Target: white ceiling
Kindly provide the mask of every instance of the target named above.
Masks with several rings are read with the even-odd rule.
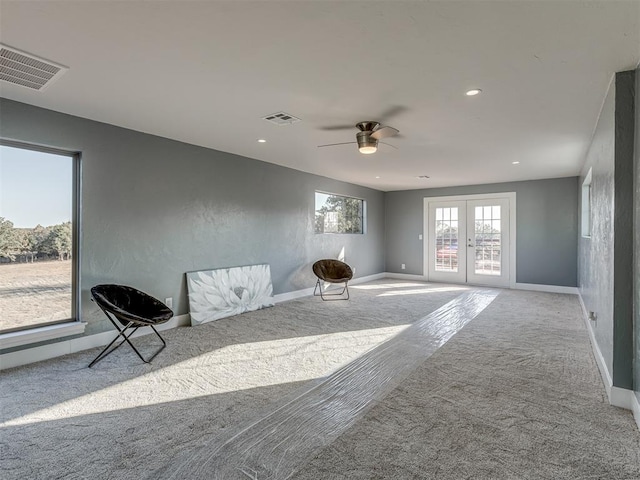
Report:
[[[277,1],[55,2],[0,1],[0,42],[70,67],[69,71],[43,93],[0,82],[0,96],[18,101],[383,190],[395,190],[569,176],[578,174],[613,72],[634,69],[640,60],[640,1],[463,1],[429,2],[371,1]],[[318,149],[319,144],[354,141],[356,130],[328,131],[321,128],[375,119],[392,110],[399,112],[387,121],[403,135],[385,140],[398,150],[383,145],[375,155],[361,155],[354,144]],[[282,127],[265,122],[262,116],[284,110],[303,121]],[[464,92],[473,87],[484,90],[480,96],[466,97]]]

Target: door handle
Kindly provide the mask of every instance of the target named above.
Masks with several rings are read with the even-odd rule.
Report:
[[[472,248],[476,246],[475,245],[469,244],[468,243],[468,247]]]

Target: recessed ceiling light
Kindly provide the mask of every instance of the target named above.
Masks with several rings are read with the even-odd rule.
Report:
[[[266,140],[264,139],[258,139],[257,142],[260,143],[266,143]]]
[[[515,165],[520,164],[520,162],[518,161],[513,161],[512,164]]]
[[[377,179],[378,179],[382,178],[379,176],[374,177]]]
[[[466,93],[467,96],[474,96],[479,94],[483,91],[480,89],[470,89],[472,90],[468,90]]]

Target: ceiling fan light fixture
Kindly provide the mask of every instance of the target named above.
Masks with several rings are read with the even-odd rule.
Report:
[[[375,146],[361,146],[363,147],[359,147],[359,149],[360,153],[365,154],[372,154],[376,152],[377,151],[377,147]]]
[[[378,141],[370,136],[371,131],[362,131],[356,134],[356,138],[358,146],[360,153],[365,154],[372,154],[377,151]]]
[[[379,122],[371,121],[364,121],[356,124],[356,128],[360,130],[356,135],[356,142],[347,142],[319,145],[317,147],[325,147],[350,144],[357,143],[359,152],[366,155],[376,153],[378,148],[378,144],[381,139],[393,136],[399,133],[399,130],[389,126],[381,126]],[[384,143],[390,147],[397,148],[396,146]],[[336,129],[343,129],[344,127],[340,126]],[[324,128],[326,129],[335,129],[334,127]]]

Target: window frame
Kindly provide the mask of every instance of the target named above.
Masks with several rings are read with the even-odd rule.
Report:
[[[0,138],[0,146],[15,148],[68,157],[72,160],[72,209],[71,216],[72,230],[71,287],[71,318],[57,320],[3,330],[0,330],[0,336],[28,331],[44,327],[59,326],[66,324],[75,324],[81,322],[80,313],[80,291],[81,239],[81,230],[80,226],[81,220],[81,152],[66,150],[54,147]]]
[[[589,168],[581,187],[581,215],[580,224],[581,236],[584,238],[591,238],[592,227],[591,216],[592,193],[591,189],[592,181],[592,168]]]
[[[314,213],[313,218],[314,230],[314,234],[319,235],[365,235],[367,231],[367,203],[366,199],[359,197],[336,193],[319,190],[314,190]],[[316,208],[316,194],[320,194],[348,199],[357,200],[362,202],[361,230],[360,232],[317,232],[315,228],[315,223],[317,211]]]

